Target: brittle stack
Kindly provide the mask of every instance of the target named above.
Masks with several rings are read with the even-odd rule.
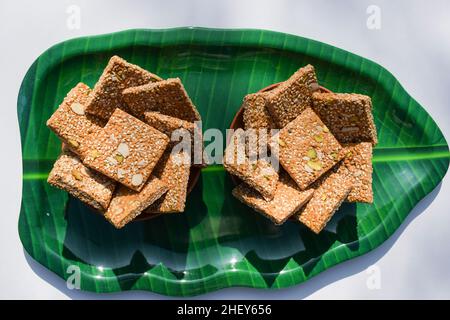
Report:
[[[290,218],[299,221],[315,233],[319,233],[344,201],[373,203],[372,180],[372,148],[378,142],[372,111],[372,103],[370,97],[360,94],[323,92],[318,83],[314,67],[308,64],[297,71],[288,79],[269,91],[250,94],[243,99],[243,116],[244,128],[236,131],[225,151],[224,166],[229,173],[238,177],[243,182],[231,191],[236,198],[271,219],[278,225]],[[275,154],[280,166],[279,172],[267,161],[253,156],[258,154],[267,147]],[[256,146],[248,142],[248,132],[256,132]],[[239,148],[244,151],[243,159],[234,156]],[[275,134],[271,135],[271,129],[278,129]]]
[[[193,134],[196,128],[195,121],[201,121],[200,116],[179,79],[163,79],[117,56],[113,55],[92,91],[87,85],[80,83],[68,93],[65,99],[47,122],[47,126],[60,138],[63,144],[62,152],[49,175],[48,182],[52,185],[64,190],[100,212],[117,228],[121,228],[143,212],[156,215],[184,211],[191,165],[191,155],[184,151],[172,152],[174,143],[170,139],[172,132],[181,128]]]

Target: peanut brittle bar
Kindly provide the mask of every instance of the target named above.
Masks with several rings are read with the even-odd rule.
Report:
[[[373,169],[372,164],[372,144],[369,142],[362,142],[360,143],[343,145],[346,151],[346,155],[339,169],[341,171],[347,171],[350,175],[352,179],[353,187],[346,200],[350,202],[358,202],[373,203],[372,176]]]
[[[270,163],[263,159],[259,159],[251,162],[246,154],[246,135],[244,130],[238,128],[231,137],[229,144],[225,150],[225,155],[223,161],[224,168],[232,174],[243,180],[246,184],[260,192],[264,199],[269,200],[273,199],[278,181],[278,173],[272,166]]]
[[[277,147],[279,148],[278,155],[280,163],[283,167],[297,183],[302,190],[306,189],[307,187],[340,161],[344,156],[341,145],[311,108],[307,108],[297,118],[282,129],[271,140],[270,145],[272,149]]]
[[[151,73],[136,65],[132,64],[117,56],[113,56],[109,61],[100,78],[94,87],[86,103],[86,112],[106,120],[109,118],[116,108],[122,108],[126,111],[128,111],[122,97],[122,91],[127,88],[161,80],[159,77]]]
[[[277,183],[276,191],[272,200],[267,201],[256,191],[247,185],[243,183],[234,188],[232,192],[233,195],[242,202],[253,208],[257,211],[265,215],[277,224],[281,224],[284,222],[291,216],[300,210],[311,198],[315,190],[311,189],[301,191],[292,179],[287,175],[281,175],[280,179]]]
[[[108,207],[116,185],[114,181],[100,174],[89,169],[83,165],[78,157],[73,152],[64,152],[59,157],[55,163],[48,177],[48,183],[56,187],[64,190],[97,210],[104,211]]]
[[[166,151],[156,167],[153,174],[166,184],[169,188],[168,192],[164,195],[148,208],[144,211],[150,213],[169,213],[182,212],[184,211],[187,195],[187,190],[190,171],[190,159],[188,154],[184,152],[176,154]]]
[[[352,179],[346,174],[341,174],[333,172],[326,177],[314,192],[311,199],[294,218],[301,222],[310,229],[317,234],[322,230],[345,199],[346,199],[352,188]]]
[[[126,89],[123,92],[123,98],[127,104],[131,114],[132,114],[141,119],[144,117],[144,112],[149,111],[156,111],[166,115],[191,122],[200,121],[201,118],[199,113],[189,97],[184,87],[179,78],[174,78]]]
[[[272,90],[267,92],[267,109],[272,117],[277,128],[282,128],[297,117],[302,111],[311,106],[311,93],[319,88],[315,71],[313,66],[307,65],[297,71],[287,80]]]
[[[143,210],[153,203],[167,192],[168,188],[166,184],[159,179],[151,176],[139,192],[132,190],[124,186],[119,186],[113,197],[109,206],[105,214],[105,218],[113,224],[117,229],[121,228],[138,216]]]
[[[85,104],[91,91],[89,87],[83,83],[79,83],[69,92],[61,104],[58,108],[47,121],[47,126],[65,143],[66,147],[82,158],[88,147],[88,136],[92,133],[101,129],[105,122],[85,113]]]
[[[92,135],[89,150],[83,161],[86,165],[98,171],[132,189],[137,191],[141,190],[167,146],[169,142],[169,138],[164,134],[125,112],[119,109],[116,109],[103,129]]]
[[[315,92],[313,95],[313,109],[327,126],[336,138],[342,143],[372,142],[373,146],[377,144],[377,134],[372,113],[372,102],[369,96],[358,94],[336,93],[323,93]]]

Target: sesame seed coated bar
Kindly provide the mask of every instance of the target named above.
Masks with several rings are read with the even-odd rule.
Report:
[[[243,180],[246,184],[260,192],[264,199],[269,200],[273,199],[278,181],[278,174],[271,164],[264,159],[260,159],[251,162],[246,154],[246,140],[245,131],[241,129],[237,129],[230,139],[230,143],[225,150],[225,155],[223,161],[224,168],[230,173]]]
[[[82,83],[79,83],[68,93],[64,100],[58,108],[47,121],[47,125],[66,145],[66,147],[81,157],[82,157],[88,148],[88,136],[92,133],[101,129],[104,123],[92,116],[85,113],[85,104],[91,90],[88,86]]]
[[[307,187],[341,160],[344,156],[341,145],[334,137],[329,130],[311,108],[307,108],[297,118],[282,129],[271,140],[270,145],[272,149],[278,144],[279,152],[278,156],[280,163],[283,167],[296,182],[303,191]]]
[[[247,131],[247,129],[271,128],[275,128],[270,115],[266,108],[266,98],[268,94],[267,92],[258,93],[250,94],[246,95],[243,101],[243,109],[244,107],[243,116],[244,127]]]
[[[372,105],[371,98],[365,95],[358,94],[336,93],[323,93],[315,92],[313,95],[313,108],[322,120],[329,128],[335,137],[342,143],[371,142],[373,145],[377,145],[377,134],[372,113]]]
[[[274,197],[271,201],[267,201],[256,191],[244,183],[241,184],[232,190],[232,194],[242,202],[253,208],[257,211],[265,215],[277,224],[281,224],[286,221],[286,219],[300,210],[303,205],[310,200],[315,190],[311,189],[301,191],[292,179],[287,175],[281,175],[277,185],[276,191]]]
[[[55,163],[48,177],[48,183],[56,187],[66,191],[75,197],[96,209],[102,211],[106,210],[110,202],[115,186],[115,182],[112,180],[104,176],[85,167],[74,153],[70,152],[66,152],[61,154]]]
[[[352,186],[352,180],[345,174],[331,173],[320,185],[314,192],[311,199],[294,218],[301,222],[310,229],[317,234],[322,230],[342,203],[346,198],[351,190]]]
[[[342,164],[339,169],[341,171],[348,171],[352,178],[353,187],[346,200],[350,202],[358,202],[373,203],[372,176],[373,169],[372,166],[372,144],[369,142],[362,142],[360,143],[344,145],[346,152],[346,156],[344,159]]]
[[[127,88],[142,85],[147,83],[162,80],[159,77],[151,73],[136,65],[132,64],[117,56],[113,56],[109,61],[100,78],[89,96],[89,98],[86,103],[86,112],[97,116],[100,118],[107,120],[116,108],[121,108],[128,112],[126,105],[122,99],[122,91]]]
[[[129,108],[130,112],[137,117],[143,119],[145,111],[156,111],[169,116],[192,122],[201,120],[200,115],[192,102],[179,78],[174,78],[126,89],[123,92],[123,97]]]
[[[267,109],[272,117],[277,128],[282,128],[297,117],[302,111],[311,106],[311,93],[319,87],[317,81],[314,66],[308,65],[297,71],[287,80],[272,90],[267,92]]]
[[[194,123],[177,118],[165,115],[158,112],[145,112],[145,122],[156,129],[164,133],[169,137],[170,137],[175,130],[180,129],[185,129],[190,133],[193,139],[195,127]]]
[[[83,161],[88,166],[98,171],[132,189],[137,191],[141,190],[167,146],[169,142],[169,138],[164,134],[125,112],[116,108],[105,127],[91,136],[90,149],[87,153]]]
[[[150,213],[168,213],[183,212],[185,207],[190,169],[189,155],[186,153],[173,154],[167,150],[154,170],[154,175],[159,178],[167,185],[169,189],[167,193],[164,195],[148,208],[144,211]]]
[[[112,199],[109,207],[105,214],[105,218],[113,224],[117,228],[121,228],[131,221],[143,211],[147,207],[153,203],[167,192],[168,188],[166,184],[159,179],[152,176],[148,180],[142,190],[138,192],[130,189],[124,186],[119,186]]]
[[[166,134],[170,138],[172,137],[172,133],[177,130],[184,130],[186,131],[181,133],[183,138],[185,133],[190,136],[191,142],[190,149],[191,147],[192,162],[199,162],[194,164],[203,164],[202,158],[203,144],[202,134],[201,129],[195,123],[183,120],[173,117],[162,114],[158,112],[145,112],[145,122],[156,129]],[[178,144],[181,140],[171,141],[171,142],[169,147]],[[196,146],[199,155],[197,160],[195,158],[195,150]]]
[[[270,155],[270,148],[267,146],[271,138],[271,132],[264,128],[260,128],[258,129],[250,129],[246,130],[247,137],[246,142],[246,153],[250,161],[254,163],[254,160],[259,158],[263,159],[267,159]]]

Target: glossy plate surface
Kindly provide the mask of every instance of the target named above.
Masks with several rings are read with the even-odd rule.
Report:
[[[66,280],[73,271],[72,265],[78,266],[81,273],[81,289],[98,292],[130,290],[148,290],[168,295],[190,296],[232,286],[245,286],[261,288],[280,288],[300,283],[341,262],[363,254],[377,247],[395,231],[418,201],[435,188],[446,173],[449,163],[448,146],[441,132],[431,117],[402,87],[390,73],[375,63],[331,46],[296,36],[261,30],[218,30],[191,28],[164,30],[131,30],[112,34],[74,39],[56,45],[42,54],[29,69],[19,93],[18,106],[23,158],[23,189],[19,228],[20,237],[26,250],[34,259]],[[309,63],[316,67],[320,84],[334,92],[355,92],[370,95],[373,100],[379,143],[374,152],[374,205],[345,203],[321,234],[316,236],[294,221],[278,227],[231,197],[232,183],[220,165],[203,168],[201,178],[189,197],[185,214],[162,216],[146,221],[134,223],[118,231],[80,202],[46,183],[47,175],[60,150],[60,143],[44,124],[70,89],[80,81],[94,85],[110,57],[116,54],[163,77],[180,77],[202,116],[204,128],[228,128],[245,94],[256,91],[272,83],[283,81],[299,67]]]

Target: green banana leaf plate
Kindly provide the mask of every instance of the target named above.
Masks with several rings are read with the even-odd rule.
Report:
[[[130,30],[111,34],[74,39],[55,45],[43,53],[32,65],[24,78],[18,98],[18,116],[20,124],[23,162],[23,185],[19,232],[25,250],[37,261],[64,279],[69,279],[79,269],[81,290],[108,292],[131,290],[147,290],[167,295],[191,296],[233,286],[244,286],[256,288],[283,288],[303,282],[341,262],[361,255],[377,247],[392,235],[416,204],[439,184],[448,169],[450,156],[448,146],[439,128],[427,112],[410,96],[387,70],[373,62],[332,46],[297,36],[262,30],[225,30],[194,28],[178,28],[165,30]],[[218,128],[223,131],[228,128],[245,95],[287,78],[299,67],[309,63],[315,65],[321,85],[335,92],[356,92],[372,96],[379,143],[373,153],[374,204],[345,203],[321,234],[315,235],[299,224],[290,221],[279,227],[234,199],[231,194],[232,182],[221,166],[215,165],[203,169],[198,183],[188,198],[186,212],[133,223],[118,231],[79,201],[48,185],[46,178],[60,150],[60,142],[44,124],[70,89],[81,81],[93,87],[109,59],[114,53],[163,77],[180,77],[203,118],[203,128]]]

